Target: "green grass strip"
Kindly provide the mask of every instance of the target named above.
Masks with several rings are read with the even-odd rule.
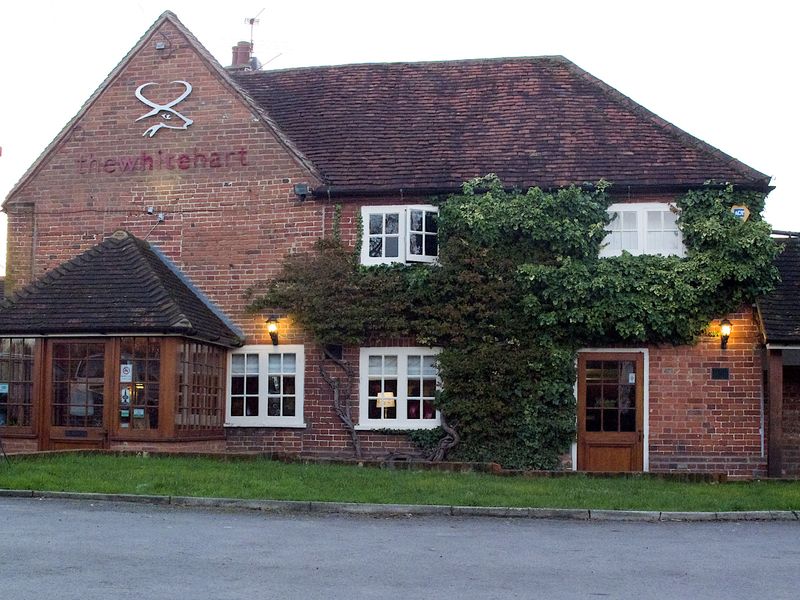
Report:
[[[685,511],[800,510],[800,482],[770,481],[715,483],[686,483],[654,479],[573,477],[556,478],[512,476],[502,477],[485,474],[382,469],[352,466],[290,464],[262,459],[221,460],[212,458],[64,454],[12,460],[11,464],[0,463],[0,488],[32,490],[221,497],[251,499],[485,506]]]

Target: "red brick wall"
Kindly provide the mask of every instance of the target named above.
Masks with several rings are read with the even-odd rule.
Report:
[[[700,471],[723,472],[733,476],[758,476],[766,474],[766,459],[761,452],[761,426],[762,363],[759,332],[751,309],[729,316],[733,330],[726,350],[721,350],[719,337],[703,336],[696,346],[652,347],[649,354],[649,394],[650,470],[655,471]],[[729,368],[730,380],[711,380],[711,368]]]
[[[36,439],[5,437],[2,438],[2,444],[5,452],[10,454],[15,453],[27,453],[36,452],[38,449],[38,442]]]
[[[206,452],[213,453],[224,452],[226,447],[225,440],[197,440],[191,441],[187,440],[182,442],[133,441],[123,442],[115,442],[110,444],[110,450],[150,452]]]

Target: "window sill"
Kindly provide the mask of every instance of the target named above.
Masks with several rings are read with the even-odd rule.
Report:
[[[295,429],[304,429],[308,428],[308,424],[303,422],[289,422],[283,423],[272,421],[265,421],[259,422],[254,421],[246,423],[236,423],[226,422],[224,425],[225,428],[272,428]]]

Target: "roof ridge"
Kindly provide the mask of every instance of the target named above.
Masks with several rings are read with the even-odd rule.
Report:
[[[754,182],[761,182],[768,186],[772,177],[749,166],[705,141],[689,133],[660,116],[607,83],[583,69],[575,63],[563,56],[555,57],[573,73],[588,83],[593,85],[610,99],[641,117],[646,119],[682,143],[687,144],[713,157]]]

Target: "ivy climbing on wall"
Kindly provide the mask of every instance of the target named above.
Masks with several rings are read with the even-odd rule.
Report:
[[[332,238],[319,241],[313,255],[288,257],[282,275],[254,294],[251,309],[282,306],[324,346],[328,344],[360,345],[386,337],[409,336],[421,344],[442,347],[438,365],[444,388],[437,401],[445,421],[448,444],[438,446],[438,458],[446,447],[451,459],[496,461],[508,467],[556,469],[575,436],[575,367],[578,348],[623,343],[693,343],[711,321],[770,291],[778,276],[772,262],[778,250],[761,215],[765,195],[735,190],[729,186],[710,186],[688,193],[675,201],[687,256],[598,256],[609,221],[610,194],[604,181],[591,188],[573,186],[552,192],[508,190],[492,175],[466,183],[461,194],[434,200],[439,206],[439,264],[434,267],[421,265],[359,266],[358,253],[341,242],[336,223]],[[745,222],[733,216],[731,207],[744,204],[750,209],[752,217]],[[344,375],[353,390],[353,370]],[[433,447],[427,434],[423,445]]]

